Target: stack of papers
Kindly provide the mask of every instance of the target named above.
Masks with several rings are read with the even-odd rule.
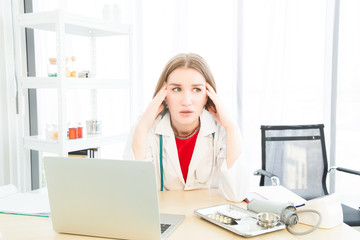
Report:
[[[0,213],[14,214],[36,216],[42,216],[46,217],[50,216],[50,207],[47,193],[18,193],[17,188],[13,185],[0,186]]]

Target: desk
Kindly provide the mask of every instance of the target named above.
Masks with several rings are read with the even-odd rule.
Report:
[[[208,190],[178,191],[159,192],[159,202],[161,213],[177,213],[186,215],[184,222],[170,235],[169,240],[212,239],[241,239],[243,238],[228,231],[218,227],[194,215],[193,212],[195,209],[207,207],[220,204],[229,203],[220,194],[218,190],[214,189]],[[62,234],[54,232],[50,218],[22,216],[14,215],[0,214],[0,232],[2,232],[4,240],[8,239],[15,240],[22,239],[50,240],[54,239],[56,240],[71,239],[87,240],[103,239],[99,238]],[[284,239],[288,240],[295,239],[325,239],[329,240],[334,239],[344,239],[349,240],[354,239],[360,239],[360,233],[344,223],[332,229],[319,229],[310,234],[302,236],[296,236],[289,233],[286,229],[279,231],[250,238],[255,240],[262,239],[273,239],[279,240]],[[307,226],[299,224],[295,226],[295,231],[301,231],[309,228]],[[245,206],[245,203],[240,203],[235,205]]]

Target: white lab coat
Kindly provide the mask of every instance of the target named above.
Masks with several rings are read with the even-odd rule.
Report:
[[[203,110],[200,119],[200,128],[191,160],[188,171],[187,181],[185,182],[180,166],[174,134],[170,124],[170,116],[168,111],[161,119],[160,115],[155,121],[152,127],[148,132],[148,144],[147,159],[154,162],[157,174],[158,188],[160,189],[160,139],[159,135],[163,135],[163,154],[164,190],[188,190],[206,188],[219,188],[226,199],[237,202],[243,200],[246,196],[248,183],[247,172],[244,167],[243,159],[239,158],[230,169],[227,169],[226,159],[226,133],[224,128],[219,124],[215,120],[207,110]],[[125,154],[126,159],[130,158],[134,159],[131,146],[132,136],[131,136],[126,147]]]

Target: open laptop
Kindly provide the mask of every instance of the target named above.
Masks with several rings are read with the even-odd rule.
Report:
[[[185,215],[165,214],[159,214],[158,199],[154,164],[152,162],[140,161],[73,158],[63,157],[44,157],[44,163],[53,227],[56,232],[102,237],[126,239],[165,239],[184,219]],[[161,228],[166,229],[161,234]]]

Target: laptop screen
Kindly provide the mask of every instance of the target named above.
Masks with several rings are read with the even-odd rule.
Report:
[[[158,200],[154,166],[152,162],[119,160],[54,157],[45,157],[44,162],[50,205],[54,230],[61,233],[67,233],[105,237],[135,239],[160,239],[160,226]]]

